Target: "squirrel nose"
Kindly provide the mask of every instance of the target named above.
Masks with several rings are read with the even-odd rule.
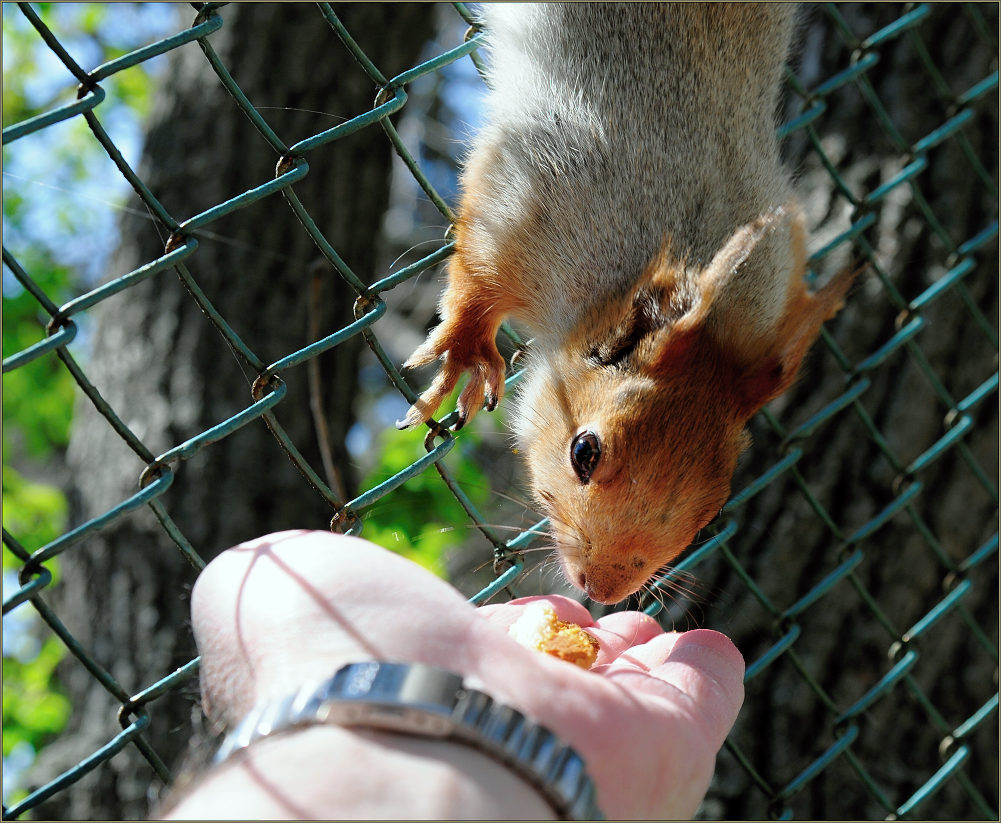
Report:
[[[564,559],[563,566],[564,574],[570,583],[582,591],[593,601],[605,604],[612,604],[621,600],[626,595],[621,592],[621,580],[617,584],[616,580],[601,572],[602,570],[593,568],[589,571],[579,560],[568,561]]]
[[[606,581],[594,577],[588,578],[586,572],[580,572],[580,581],[579,586],[587,595],[592,600],[599,603],[610,604],[617,602],[621,598],[614,595],[614,586]]]

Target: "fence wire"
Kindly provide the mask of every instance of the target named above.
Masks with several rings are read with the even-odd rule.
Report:
[[[835,764],[846,765],[885,816],[908,817],[933,814],[929,799],[947,785],[960,787],[972,817],[997,818],[997,797],[969,776],[975,736],[997,737],[996,634],[965,606],[971,587],[996,575],[998,531],[957,559],[928,525],[928,467],[952,454],[973,474],[985,499],[997,505],[997,484],[969,443],[972,430],[997,426],[997,322],[967,284],[997,269],[997,158],[979,156],[963,129],[986,112],[997,118],[998,70],[957,92],[950,83],[949,65],[936,65],[924,44],[935,38],[933,5],[903,4],[896,21],[875,31],[854,31],[836,4],[822,8],[845,43],[848,62],[808,85],[791,69],[786,78],[796,112],[779,128],[780,137],[807,141],[833,194],[851,214],[850,224],[811,255],[811,268],[846,250],[869,263],[866,277],[879,285],[873,304],[897,317],[894,333],[860,359],[847,355],[843,344],[825,329],[822,345],[843,373],[843,390],[808,419],[789,428],[769,409],[761,417],[780,443],[764,470],[734,493],[708,539],[688,554],[663,583],[713,562],[725,564],[770,618],[774,634],[747,666],[748,710],[753,711],[755,682],[776,666],[793,667],[829,718],[813,750],[791,752],[787,772],[769,771],[732,738],[724,751],[778,819],[804,815],[793,804],[797,794]],[[2,544],[20,562],[20,587],[3,602],[3,613],[32,608],[79,663],[121,704],[116,717],[108,717],[108,741],[69,770],[3,811],[4,819],[17,819],[133,745],[167,783],[172,775],[144,733],[157,722],[156,701],[172,699],[198,673],[197,658],[138,690],[117,681],[73,635],[45,599],[53,580],[50,562],[65,552],[85,552],[93,533],[143,507],[150,508],[177,549],[197,569],[205,565],[198,548],[187,539],[161,503],[179,465],[247,426],[263,420],[313,492],[329,504],[333,527],[358,534],[363,512],[424,471],[435,470],[491,545],[498,577],[470,599],[475,603],[515,590],[526,565],[521,551],[542,538],[544,521],[511,540],[502,539],[459,486],[443,459],[463,435],[447,430],[456,414],[446,414],[428,429],[425,454],[405,469],[349,500],[340,499],[275,418],[290,370],[360,334],[400,393],[410,403],[416,397],[380,341],[380,326],[388,312],[382,295],[447,260],[453,246],[446,240],[416,263],[374,279],[351,269],[297,197],[295,185],[310,172],[310,157],[363,128],[388,141],[447,224],[454,216],[389,119],[408,105],[408,84],[453,62],[476,57],[481,38],[468,8],[453,6],[471,26],[463,42],[395,76],[385,77],[329,4],[319,3],[318,25],[330,26],[331,47],[348,48],[377,91],[370,109],[289,145],[256,109],[213,48],[213,35],[227,24],[224,4],[197,4],[191,27],[87,71],[78,64],[35,9],[23,2],[19,10],[78,85],[77,99],[3,128],[3,145],[29,139],[55,124],[80,117],[168,236],[162,255],[58,306],[36,283],[31,272],[4,245],[3,264],[48,318],[42,339],[2,360],[5,375],[40,358],[58,358],[81,391],[145,465],[132,496],[41,546],[27,546],[5,529]],[[179,277],[206,317],[256,379],[244,409],[161,454],[150,449],[91,383],[72,351],[79,332],[78,316],[140,282],[172,275]],[[107,93],[101,82],[194,40],[205,55],[204,73],[220,83],[275,153],[275,177],[190,217],[173,214],[126,161],[98,118]],[[355,298],[354,321],[272,362],[250,348],[202,290],[187,264],[200,250],[195,231],[266,198],[286,203]],[[828,530],[829,564],[777,595],[758,584],[752,559],[742,555],[736,541],[747,502],[779,479],[790,480]],[[810,445],[835,426],[852,425],[874,444],[897,475],[889,499],[867,521],[845,532],[832,502],[809,481]],[[811,669],[803,616],[849,595],[885,633],[886,644],[865,689],[848,701]],[[900,513],[938,562],[943,594],[920,618],[908,625],[873,591],[863,563],[880,563],[881,546],[871,537]],[[939,767],[911,775],[909,794],[884,788],[874,764],[858,754],[868,712],[879,702],[904,695],[911,699],[909,721],[933,726],[940,739]],[[917,294],[904,293],[885,270],[867,232],[879,219],[882,206],[905,188],[940,244],[943,273]],[[904,359],[919,368],[941,410],[941,428],[911,460],[900,456],[864,401],[878,375]],[[976,653],[992,659],[996,679],[982,684],[982,701],[958,718],[936,706],[917,675],[923,656],[936,654],[936,629],[949,618],[963,621]],[[845,87],[864,97],[872,124],[896,150],[900,168],[892,178],[861,186],[846,176],[825,138],[824,126]],[[926,66],[928,94],[940,100],[941,122],[917,140],[906,139],[868,78],[886,49],[908,38]],[[977,328],[983,372],[976,388],[956,397],[922,345],[929,309],[949,295],[955,302],[955,322]],[[962,192],[992,202],[994,218],[969,237],[952,237],[922,192],[922,178],[936,162],[936,150],[951,142],[968,160]],[[981,7],[974,4],[947,13],[969,15],[972,29],[996,50],[996,36]],[[641,604],[653,616],[665,608],[656,600]]]

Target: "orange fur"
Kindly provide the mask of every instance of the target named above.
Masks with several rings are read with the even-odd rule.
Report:
[[[519,275],[516,266],[505,262],[515,259],[514,254],[492,253],[470,236],[470,226],[489,197],[477,183],[474,171],[470,168],[460,216],[455,225],[456,249],[449,263],[448,284],[442,295],[439,310],[442,322],[404,364],[406,368],[422,366],[441,358],[443,363],[430,388],[421,395],[398,426],[402,428],[411,427],[425,421],[435,413],[443,400],[453,391],[462,375],[468,372],[471,378],[456,403],[459,416],[456,428],[460,428],[474,416],[485,402],[491,411],[504,395],[505,365],[494,340],[504,318],[523,309],[532,296],[529,290],[518,287]]]
[[[443,359],[437,377],[398,425],[411,427],[429,419],[466,370],[472,375],[458,400],[458,428],[486,402],[492,409],[503,392],[504,364],[493,341],[502,319],[510,315],[534,340],[519,393],[514,425],[534,495],[552,522],[551,532],[568,578],[596,600],[614,602],[632,593],[683,550],[725,503],[738,456],[747,443],[745,423],[760,407],[789,387],[824,320],[836,312],[854,276],[847,272],[813,295],[805,287],[806,229],[786,171],[780,166],[773,113],[796,8],[786,3],[561,3],[553,4],[483,4],[491,61],[489,112],[462,175],[462,199],[448,284],[441,301],[442,323],[406,364],[412,366]],[[583,438],[588,465],[582,469],[574,447]]]
[[[790,386],[823,321],[835,312],[855,274],[843,273],[818,293],[809,293],[804,286],[802,260],[790,278],[785,312],[773,333],[738,349],[721,343],[711,327],[715,314],[726,311],[726,284],[696,274],[699,294],[690,310],[635,348],[636,367],[625,370],[594,368],[584,356],[591,340],[613,334],[640,290],[658,288],[671,295],[692,274],[664,248],[630,294],[584,318],[555,357],[550,371],[559,378],[542,381],[521,403],[528,422],[523,428],[532,488],[554,523],[552,527],[568,578],[601,602],[616,602],[636,590],[648,578],[684,550],[698,531],[716,515],[730,494],[730,480],[739,456],[748,443],[744,425],[755,412]],[[581,428],[602,432],[603,456],[589,483],[583,485],[567,467],[566,445]]]

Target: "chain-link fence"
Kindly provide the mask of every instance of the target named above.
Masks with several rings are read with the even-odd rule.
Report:
[[[704,816],[892,816],[997,817],[997,123],[997,5],[908,4],[886,7],[873,23],[856,7],[814,7],[800,37],[801,60],[787,72],[788,100],[780,133],[800,172],[799,186],[814,231],[811,277],[858,258],[869,264],[842,317],[829,324],[798,388],[759,415],[752,427],[756,439],[723,513],[662,584],[665,591],[710,580],[700,621],[734,635],[748,662],[746,708],[720,758],[720,774],[703,810]],[[37,10],[24,3],[19,10],[78,84],[77,99],[3,128],[3,145],[30,140],[60,122],[81,117],[168,239],[159,256],[59,305],[38,286],[17,251],[3,246],[6,301],[10,274],[46,316],[44,337],[3,357],[4,376],[42,358],[58,358],[86,399],[145,466],[130,495],[43,545],[25,545],[5,528],[2,543],[19,564],[19,588],[4,600],[3,611],[32,610],[121,708],[107,723],[107,742],[9,808],[3,818],[19,818],[133,746],[150,763],[149,780],[172,778],[151,741],[161,704],[178,699],[198,672],[197,658],[142,684],[122,682],[67,628],[53,604],[51,561],[62,555],[85,554],[95,533],[144,508],[152,511],[175,548],[197,571],[221,546],[197,546],[171,516],[162,498],[175,482],[198,483],[197,472],[178,477],[178,468],[248,426],[266,426],[300,474],[302,494],[316,495],[328,505],[332,528],[364,534],[364,513],[424,472],[436,472],[482,536],[483,561],[493,560],[497,575],[472,601],[519,593],[527,548],[543,541],[544,521],[508,541],[465,492],[446,456],[466,434],[447,431],[455,416],[447,413],[428,429],[424,454],[401,471],[345,501],[275,416],[292,382],[303,380],[303,365],[360,336],[408,404],[416,396],[380,337],[393,320],[383,297],[446,260],[453,246],[445,239],[419,260],[389,274],[353,270],[296,194],[313,161],[359,130],[389,141],[446,226],[453,214],[390,119],[407,107],[409,84],[476,55],[481,36],[463,4],[453,8],[470,26],[464,41],[388,78],[328,4],[318,4],[315,25],[328,28],[331,49],[347,49],[372,85],[373,104],[336,125],[291,141],[272,126],[212,47],[232,8],[198,3],[190,27],[89,70],[78,64]],[[152,279],[177,277],[253,380],[240,410],[168,450],[155,450],[100,392],[75,353],[81,318],[101,302]],[[202,51],[205,82],[221,83],[274,155],[275,175],[193,215],[174,214],[126,161],[100,120],[106,80],[193,41]],[[354,320],[316,335],[307,345],[271,358],[249,346],[193,275],[201,231],[263,200],[292,211],[354,301]],[[779,717],[784,702],[812,707],[810,728],[788,729]],[[662,596],[638,604],[672,626],[679,617]],[[776,572],[773,545],[783,544],[804,562]],[[931,410],[934,426],[910,427],[908,415],[915,408]],[[927,239],[918,252],[903,253],[918,235]],[[972,673],[959,690],[946,678]],[[889,722],[909,731],[883,734]],[[865,314],[868,332],[851,323]]]

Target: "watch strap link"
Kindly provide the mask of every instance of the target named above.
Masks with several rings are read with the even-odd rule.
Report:
[[[563,818],[575,820],[602,819],[596,804],[595,787],[587,772],[583,758],[548,729],[530,720],[519,711],[509,706],[496,704],[489,696],[475,690],[464,690],[457,702],[454,715],[457,725],[453,738],[479,748],[514,770],[541,792]]]
[[[324,723],[375,728],[418,735],[452,739],[477,748],[506,765],[535,787],[564,819],[604,819],[596,805],[595,788],[581,756],[544,726],[539,725],[514,708],[496,703],[489,695],[465,686],[459,675],[439,668],[415,663],[367,662],[344,665],[326,682],[307,684],[284,698],[255,706],[227,737],[213,759],[216,765],[255,741],[293,728]]]

